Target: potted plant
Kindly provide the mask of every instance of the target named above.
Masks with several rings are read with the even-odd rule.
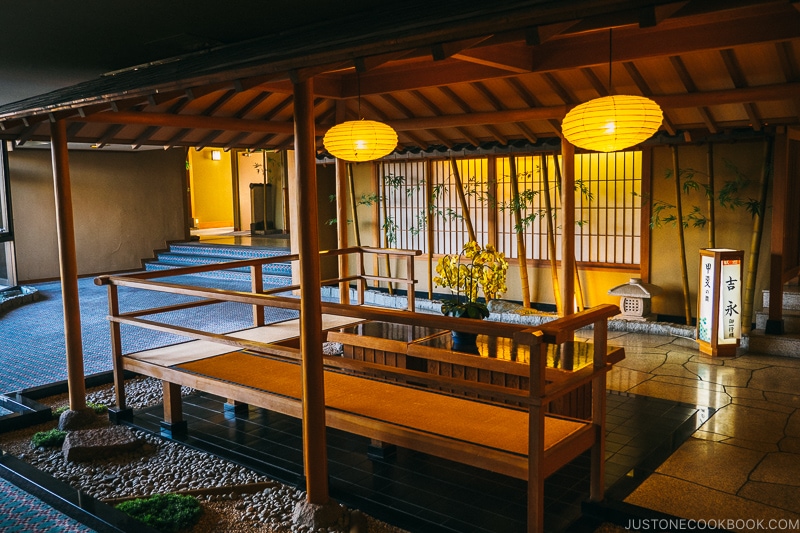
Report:
[[[436,275],[433,280],[435,285],[451,289],[454,297],[442,304],[441,312],[447,316],[463,318],[483,319],[489,317],[489,311],[486,303],[478,300],[479,292],[483,291],[486,301],[496,298],[506,291],[506,277],[508,266],[503,254],[490,245],[483,248],[474,240],[466,243],[460,253],[443,255],[439,260],[436,267]],[[454,341],[474,342],[475,334],[466,340],[458,338],[458,333],[453,331]]]

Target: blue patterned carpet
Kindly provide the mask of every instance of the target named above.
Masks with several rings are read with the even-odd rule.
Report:
[[[14,309],[0,316],[0,394],[67,380],[63,312],[60,281],[33,285],[40,291],[40,300]],[[110,331],[108,320],[107,288],[94,285],[93,278],[84,278],[79,281],[82,335],[85,375],[90,375],[111,370]],[[168,323],[201,328],[218,334],[252,327],[252,308],[245,305],[227,302],[170,313]],[[183,337],[122,325],[123,352],[128,353],[184,341]],[[119,292],[121,312],[189,301],[192,297],[170,294],[162,294],[122,287]],[[249,292],[249,281],[211,279],[195,276],[162,278],[168,282]],[[275,308],[265,310],[267,323],[297,318],[297,312]],[[153,315],[154,320],[167,319],[159,315]]]
[[[0,527],[0,532],[18,533],[73,532],[82,533],[95,531],[56,510],[37,498],[22,490],[0,477]]]

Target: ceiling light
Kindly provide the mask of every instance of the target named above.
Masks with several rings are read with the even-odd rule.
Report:
[[[663,113],[657,103],[645,97],[630,95],[617,95],[597,98],[576,106],[567,114],[562,123],[562,133],[570,143],[583,149],[605,152],[611,152],[625,149],[640,143],[652,136],[659,128],[663,120]]]
[[[562,134],[573,145],[584,149],[602,152],[612,152],[622,150],[638,144],[650,138],[660,127],[663,120],[663,112],[656,102],[643,96],[629,95],[613,95],[612,74],[612,66],[611,29],[609,29],[609,80],[608,84],[610,96],[605,96],[588,101],[575,107],[568,112],[562,122]]]
[[[398,140],[395,130],[387,124],[375,121],[361,119],[354,121],[347,121],[336,125],[327,131],[323,139],[323,144],[326,150],[333,156],[339,159],[352,162],[361,162],[375,160],[389,154],[396,148]]]

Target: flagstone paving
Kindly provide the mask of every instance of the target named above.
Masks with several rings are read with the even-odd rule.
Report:
[[[709,418],[677,451],[624,500],[629,503],[681,518],[709,521],[726,520],[719,526],[733,531],[751,531],[753,526],[788,531],[800,531],[800,359],[749,354],[728,358],[711,358],[686,345],[686,339],[620,333],[609,337],[609,346],[625,346],[626,358],[609,373],[608,388],[627,393],[657,397],[712,408]]]

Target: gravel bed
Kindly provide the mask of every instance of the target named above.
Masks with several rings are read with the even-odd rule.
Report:
[[[343,517],[336,526],[318,530],[292,524],[292,514],[297,503],[305,500],[305,493],[213,455],[190,449],[180,444],[136,430],[134,434],[146,442],[138,451],[86,462],[66,462],[60,448],[31,448],[30,439],[35,432],[48,430],[58,425],[55,421],[0,435],[0,448],[99,500],[117,500],[160,493],[202,491],[216,488],[220,494],[202,494],[197,496],[204,508],[204,515],[192,532],[230,532],[321,533],[404,533],[399,529],[343,507]],[[162,403],[161,382],[151,378],[137,378],[126,382],[126,397],[129,406],[138,409]],[[105,386],[87,391],[87,401],[107,405],[115,404],[113,387]],[[39,401],[54,408],[68,404],[66,394]],[[100,416],[95,427],[109,426],[106,417]],[[258,491],[248,493],[247,485],[257,484]],[[190,394],[193,390],[183,387],[182,394]]]

